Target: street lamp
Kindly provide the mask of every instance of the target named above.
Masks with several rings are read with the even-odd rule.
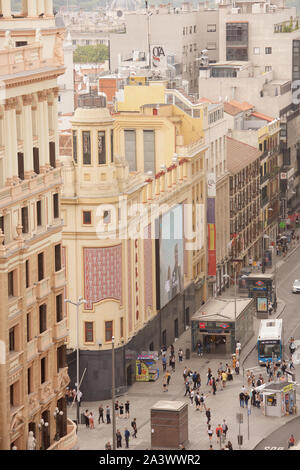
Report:
[[[56,422],[56,432],[54,440],[59,441],[61,437],[59,427],[59,419],[61,419],[64,413],[58,409],[58,407],[57,406],[53,414]]]
[[[113,450],[116,450],[116,424],[115,403],[115,356],[114,341],[115,339],[113,335],[112,337],[112,419],[112,431],[113,435],[112,438],[113,446]]]
[[[45,435],[48,431],[48,429],[49,423],[44,421],[43,417],[42,419],[41,417],[40,422],[38,425],[39,430],[42,434],[41,443],[41,450],[45,450],[46,446],[45,441]]]
[[[77,302],[73,302],[68,299],[64,299],[65,303],[69,303],[76,306],[76,314],[77,321],[76,319],[77,325],[76,324],[77,331],[77,374],[76,372],[77,380],[76,386],[77,406],[77,425],[79,425],[79,406],[80,402],[79,377],[79,306],[88,302],[80,296]]]

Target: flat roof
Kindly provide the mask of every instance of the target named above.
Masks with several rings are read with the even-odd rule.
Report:
[[[157,402],[151,407],[151,410],[155,410],[174,411],[178,411],[185,407],[187,405],[185,402],[179,401],[169,401],[161,400]]]
[[[235,317],[235,299],[210,299],[196,311],[192,317],[192,320],[199,321],[234,321]],[[244,299],[236,298],[236,317],[238,317],[253,300],[252,298],[248,298]]]

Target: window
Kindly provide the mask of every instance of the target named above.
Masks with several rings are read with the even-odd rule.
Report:
[[[43,304],[39,306],[39,332],[40,334],[47,330],[47,308],[46,304]]]
[[[66,345],[63,345],[57,348],[57,372],[59,372],[59,370],[65,367],[66,367]]]
[[[216,43],[214,42],[208,42],[207,45],[207,49],[210,50],[215,50],[216,48]]]
[[[44,279],[44,254],[43,252],[38,254],[38,281],[40,281]]]
[[[125,146],[125,157],[127,161],[129,164],[129,171],[136,171],[136,135],[135,130],[124,130]]]
[[[83,223],[84,225],[88,225],[91,224],[91,211],[83,211]]]
[[[10,271],[8,274],[8,297],[15,296],[15,288],[14,283],[15,271]]]
[[[41,359],[40,366],[41,380],[41,384],[43,384],[47,379],[47,366],[46,361],[47,361],[46,357],[45,357]]]
[[[30,341],[32,336],[31,335],[31,314],[29,311],[26,316],[26,321],[27,342],[29,342]]]
[[[94,342],[93,326],[93,322],[85,322],[85,342]]]
[[[106,321],[105,324],[105,341],[107,342],[112,340],[113,332],[113,322],[111,321]]]
[[[61,244],[57,244],[59,245],[55,245],[55,272],[60,271],[62,269],[61,258]]]
[[[259,55],[260,53],[260,48],[258,47],[254,47],[253,50],[253,54],[255,55]]]
[[[73,143],[73,159],[76,164],[77,164],[77,131],[75,130],[72,131]]]
[[[54,218],[58,218],[59,216],[59,197],[58,193],[54,193],[56,194],[53,194],[53,216]]]
[[[15,44],[16,47],[20,47],[25,46],[29,43],[26,41],[16,41]]]
[[[124,336],[124,319],[122,316],[120,319],[120,337],[123,338]]]
[[[39,148],[35,147],[33,147],[33,168],[35,173],[38,174],[40,173],[39,160]]]
[[[111,131],[111,162],[115,161],[114,160],[114,133],[112,129]]]
[[[90,131],[83,131],[82,134],[83,155],[83,164],[86,165],[90,165],[91,163],[91,148]]]
[[[37,226],[41,226],[42,224],[42,213],[41,200],[39,200],[38,202],[37,200],[36,206],[37,222]]]
[[[265,66],[265,72],[269,72],[272,71],[272,66]]]
[[[63,301],[62,294],[60,294],[56,296],[56,321],[57,323],[63,320]]]
[[[265,54],[272,54],[272,47],[266,47],[265,50]]]
[[[5,222],[4,216],[0,216],[0,228],[2,232],[3,235],[5,233],[5,229],[4,224],[5,226],[4,220]],[[5,242],[5,238],[2,243],[3,245]]]
[[[19,179],[24,180],[24,154],[22,152],[18,152],[17,156],[18,162],[18,175]]]
[[[98,164],[106,164],[106,160],[105,135],[105,131],[98,131]]]
[[[196,25],[194,25],[194,33],[198,32],[197,31]]]
[[[12,384],[11,386],[10,384],[10,406],[12,407],[16,406],[16,384]]]
[[[32,372],[33,368],[31,367],[30,366],[27,370],[27,392],[28,394],[32,393],[33,390],[32,385]]]
[[[153,171],[151,172],[155,173],[155,132],[152,130],[144,130],[143,132],[144,146],[144,172],[146,173],[149,171]]]
[[[208,24],[207,27],[207,32],[216,32],[216,24]]]
[[[30,285],[30,271],[29,260],[26,260],[25,263],[25,285],[27,289]]]
[[[49,162],[51,167],[56,168],[56,159],[55,146],[55,142],[49,142]]]
[[[21,212],[21,219],[22,229],[22,233],[28,233],[29,229],[28,218],[28,207],[22,207]]]
[[[9,329],[9,352],[14,352],[15,350],[15,327],[13,327]]]

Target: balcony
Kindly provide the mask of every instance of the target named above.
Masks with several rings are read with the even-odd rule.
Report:
[[[37,299],[41,299],[49,295],[51,290],[50,285],[50,278],[46,278],[36,283],[36,297]]]
[[[67,421],[67,434],[58,441],[54,442],[53,444],[49,446],[47,450],[71,450],[75,448],[77,444],[77,440],[76,425],[73,421],[68,418]]]
[[[38,355],[38,338],[33,338],[32,340],[27,343],[27,362],[31,360]]]
[[[40,404],[44,404],[48,403],[51,399],[55,397],[55,395],[52,384],[50,381],[46,381],[40,386],[39,391],[39,400]]]
[[[36,301],[35,290],[35,286],[30,286],[32,287],[27,288],[25,293],[25,297],[26,307],[28,307],[32,305]]]
[[[8,357],[9,365],[9,374],[16,372],[18,369],[22,367],[22,360],[21,362],[23,352],[11,352]]]
[[[38,350],[39,352],[43,352],[47,350],[53,343],[52,342],[52,331],[50,328],[39,335],[37,339]]]
[[[52,286],[54,289],[58,289],[65,286],[66,282],[65,275],[65,268],[62,268],[62,269],[58,271],[53,274],[53,281]]]
[[[54,377],[54,390],[55,392],[59,392],[61,391],[69,384],[70,380],[68,373],[68,367],[64,367],[64,368],[59,369],[59,371]]]
[[[67,323],[67,318],[65,318],[59,322],[55,323],[54,328],[53,335],[53,339],[57,341],[58,340],[60,340],[68,336]]]

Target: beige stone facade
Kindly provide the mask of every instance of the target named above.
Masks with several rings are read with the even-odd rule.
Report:
[[[8,34],[0,39],[2,98],[0,109],[0,277],[1,300],[0,307],[0,342],[1,346],[0,369],[0,449],[27,449],[28,431],[33,431],[36,441],[36,449],[47,448],[54,442],[71,432],[75,443],[74,425],[67,421],[65,401],[65,391],[69,380],[65,358],[65,343],[68,337],[67,322],[64,312],[64,290],[66,282],[61,253],[62,224],[60,210],[61,168],[57,158],[57,77],[65,71],[60,59],[60,36],[62,31],[56,30],[51,1],[39,2],[32,0],[23,3],[23,9],[18,20],[12,16],[9,0],[2,2],[3,27],[7,28]],[[62,412],[54,418],[54,412]]]

